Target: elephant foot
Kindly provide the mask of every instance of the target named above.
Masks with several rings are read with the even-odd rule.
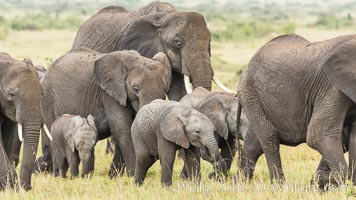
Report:
[[[107,139],[106,152],[105,150],[106,154],[113,154],[115,151],[115,145],[113,144],[113,140],[110,138]]]
[[[43,156],[42,156],[40,157],[35,161],[35,165],[33,171],[33,173],[50,172],[49,173],[53,172],[53,165],[52,160],[47,158]]]
[[[0,174],[0,189],[3,190],[7,188],[12,188],[16,190],[17,192],[19,189],[18,184],[18,180],[16,171],[14,170],[12,171],[11,171],[7,174]],[[26,188],[25,189],[26,191]]]
[[[311,181],[310,180],[311,185],[313,185],[317,184],[318,187],[321,191],[325,192],[333,188],[337,187],[344,182],[342,177],[337,175],[336,174],[331,172],[328,170],[320,170],[316,171]]]
[[[118,176],[119,174],[119,176],[123,176],[125,170],[125,166],[121,165],[115,165],[113,162],[110,167],[109,173],[109,177],[112,179]],[[130,177],[130,174],[129,175]]]
[[[208,175],[208,179],[212,180],[216,180],[218,182],[225,182],[228,176],[228,172],[213,172]]]

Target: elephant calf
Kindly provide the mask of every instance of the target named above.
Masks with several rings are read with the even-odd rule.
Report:
[[[226,165],[220,164],[216,169],[215,167],[216,172],[227,172],[231,167],[232,162],[236,151],[236,144],[235,146],[236,139],[243,139],[242,134],[236,134],[237,130],[236,128],[237,110],[238,102],[237,98],[230,94],[218,92],[211,92],[202,87],[198,87],[191,93],[183,97],[180,102],[197,110],[208,117],[210,121],[211,121],[215,128],[215,136],[218,146],[221,150],[220,155],[220,160],[226,161]],[[247,119],[244,114],[241,120],[242,124],[241,125],[243,130],[242,133],[245,133],[248,125]],[[182,170],[182,176],[186,178],[186,171]],[[211,178],[216,174],[212,173],[208,176]],[[201,158],[205,159],[204,156]]]
[[[175,159],[176,151],[181,148],[184,148],[186,157],[185,162],[189,178],[195,178],[196,181],[200,181],[200,149],[208,154],[213,160],[218,161],[219,153],[216,141],[214,137],[214,126],[207,117],[194,109],[178,102],[172,101],[156,100],[142,107],[138,112],[131,129],[132,136],[136,157],[135,184],[142,184],[149,168],[157,159],[160,159],[162,176],[161,181],[164,186],[169,186],[172,182],[172,178],[173,164]]]
[[[82,177],[91,174],[94,170],[94,147],[97,141],[98,136],[94,118],[91,114],[87,118],[83,118],[77,114],[76,116],[72,115],[65,114],[56,119],[52,124],[51,129],[53,137],[53,141],[51,141],[51,145],[53,156],[53,162],[55,170],[55,176],[58,176],[58,168],[60,174],[62,178],[66,178],[66,173],[69,166],[72,178],[73,177],[77,176],[79,172],[78,167],[81,160],[82,162]]]

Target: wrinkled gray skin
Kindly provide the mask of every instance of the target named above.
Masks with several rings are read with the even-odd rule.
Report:
[[[226,162],[225,167],[223,162],[216,170],[216,172],[227,172],[231,168],[231,164],[235,155],[236,151],[236,144],[235,146],[236,139],[242,139],[242,133],[236,134],[236,126],[237,110],[238,100],[230,94],[218,92],[211,92],[201,87],[199,87],[195,89],[194,88],[193,92],[183,97],[180,102],[197,110],[208,117],[213,124],[215,128],[214,134],[218,145],[221,150],[219,160]],[[248,123],[246,117],[243,122],[242,126],[247,127]],[[206,153],[202,152],[202,158],[205,159],[205,154]],[[183,169],[182,174],[184,177],[186,174],[184,170]],[[210,178],[216,174],[214,173],[209,175]]]
[[[208,153],[208,157],[212,160],[217,161],[219,157],[218,147],[214,135],[214,126],[206,116],[192,108],[175,101],[156,100],[141,108],[137,114],[131,129],[136,156],[136,160],[135,183],[140,185],[144,181],[147,171],[154,162],[159,158],[161,165],[161,181],[164,186],[168,186],[172,184],[172,176],[173,166],[177,150],[183,148],[186,156],[185,162],[188,177],[200,182],[200,149]]]
[[[81,116],[67,115],[63,115],[54,121],[51,127],[51,132],[53,139],[51,142],[51,147],[53,158],[53,164],[55,169],[59,168],[59,172],[62,178],[66,178],[66,174],[69,167],[72,178],[79,174],[79,170],[78,168],[81,161],[82,163],[82,177],[92,174],[94,170],[94,163],[95,159],[94,154],[94,147],[97,141],[97,130],[95,125],[95,121],[94,116],[90,115],[86,118],[82,118]],[[55,174],[55,176],[59,176],[58,171]]]
[[[30,58],[26,58],[22,61],[28,64],[28,66],[33,67],[35,69],[40,80],[42,80],[42,79],[44,76],[46,72],[46,68],[42,67],[44,66],[34,65],[32,60]]]
[[[82,49],[71,51],[55,61],[48,69],[43,81],[44,93],[42,104],[43,113],[46,125],[51,126],[53,122],[57,117],[67,113],[83,116],[93,115],[97,121],[98,140],[102,140],[111,135],[116,145],[114,157],[110,170],[110,177],[116,176],[118,172],[123,172],[124,166],[119,165],[123,159],[126,166],[128,175],[134,175],[135,156],[130,131],[133,119],[133,115],[139,108],[155,99],[164,99],[169,87],[171,76],[169,61],[164,53],[157,53],[152,60],[141,56],[135,51],[119,51],[106,54],[101,54],[88,49]],[[122,153],[122,157],[118,152],[119,149]]]
[[[241,79],[238,88],[238,97],[250,123],[252,129],[256,137],[244,138],[245,145],[258,148],[243,149],[249,157],[244,159],[241,164],[241,170],[248,176],[250,167],[249,160],[255,162],[261,153],[265,153],[271,179],[276,179],[281,183],[284,179],[279,150],[279,144],[294,146],[305,142],[320,153],[330,169],[317,183],[321,186],[328,184],[330,175],[330,183],[337,184],[334,175],[342,179],[347,178],[347,165],[343,156],[342,131],[344,126],[349,128],[349,163],[356,163],[356,137],[355,126],[356,76],[355,68],[356,64],[356,36],[352,35],[340,37],[316,43],[311,43],[298,35],[285,35],[276,38],[262,47],[252,58],[247,70]],[[354,166],[350,165],[349,172],[354,171]],[[352,178],[354,183],[356,182],[355,172]],[[260,146],[251,144],[260,142]]]
[[[81,25],[77,33],[72,49],[85,48],[89,48],[101,53],[108,53],[119,50],[135,50],[145,57],[152,58],[157,52],[163,52],[168,56],[172,69],[172,83],[168,92],[168,96],[170,100],[180,100],[186,93],[184,86],[183,74],[189,76],[194,88],[201,86],[211,91],[211,81],[213,76],[213,72],[210,59],[210,43],[211,35],[203,16],[200,13],[177,11],[171,4],[155,1],[147,5],[129,13],[125,8],[117,6],[111,6],[104,8]],[[50,158],[49,149],[42,149],[44,158]],[[48,144],[48,139],[45,138]]]
[[[17,125],[19,122],[23,127],[24,144],[23,149],[23,154],[20,178],[20,185],[26,190],[31,190],[31,176],[35,161],[38,145],[40,129],[42,124],[40,101],[42,90],[36,71],[25,62],[15,60],[9,55],[5,53],[0,53],[0,105],[1,109],[0,116],[0,151],[3,153],[0,153],[0,188],[3,189],[8,184],[13,187],[17,182],[17,176],[15,168],[18,162],[21,143],[19,143]]]
[[[143,56],[151,58],[158,52],[164,52],[168,57],[173,69],[173,77],[171,86],[168,95],[171,100],[178,100],[186,94],[184,87],[183,74],[188,75],[192,82],[194,88],[201,86],[211,91],[211,82],[213,74],[210,59],[210,39],[211,35],[203,16],[200,13],[177,11],[171,4],[155,1],[135,11],[129,12],[122,7],[112,6],[104,8],[85,22],[78,30],[72,49],[82,48],[83,47],[92,49],[102,53],[107,53],[119,50],[128,49],[136,50]]]

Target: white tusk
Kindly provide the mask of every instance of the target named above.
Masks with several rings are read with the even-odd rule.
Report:
[[[228,93],[235,94],[235,92],[229,89],[225,86],[214,76],[213,79],[214,82],[219,88]]]
[[[22,142],[23,138],[23,129],[21,124],[19,122],[18,124],[18,133],[19,141]]]
[[[52,141],[53,139],[46,125],[44,123],[43,128],[44,130],[49,139]]]
[[[192,90],[190,86],[190,80],[189,76],[185,75],[184,76],[184,82],[187,94],[189,94],[193,91]]]

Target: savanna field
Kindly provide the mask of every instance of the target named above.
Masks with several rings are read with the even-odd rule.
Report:
[[[143,185],[139,187],[133,183],[133,179],[126,176],[110,179],[108,173],[113,154],[105,154],[106,139],[98,142],[95,148],[95,171],[92,178],[78,178],[70,179],[54,178],[52,174],[45,173],[33,175],[32,183],[33,189],[27,193],[21,188],[19,192],[9,189],[0,192],[0,199],[150,199],[293,199],[297,198],[308,199],[349,199],[356,195],[356,187],[348,184],[325,193],[320,192],[313,186],[308,185],[319,163],[321,156],[305,144],[294,147],[281,146],[281,157],[286,180],[284,185],[271,185],[268,170],[264,156],[261,156],[257,164],[254,178],[249,182],[233,181],[231,177],[237,173],[237,159],[234,160],[227,182],[221,183],[206,178],[213,169],[210,163],[202,161],[202,180],[201,185],[196,185],[192,182],[178,178],[184,162],[177,157],[174,167],[173,176],[173,185],[169,188],[162,188],[160,181],[160,166],[158,161],[150,169]],[[247,66],[250,59],[259,48],[274,37],[281,34],[298,34],[311,41],[319,41],[356,32],[356,15],[352,11],[356,10],[356,3],[349,3],[345,5],[332,1],[325,5],[315,4],[276,5],[252,3],[228,4],[214,5],[212,1],[195,5],[185,4],[180,1],[168,1],[180,10],[191,10],[200,12],[204,15],[212,35],[212,44],[211,48],[213,69],[218,78],[231,89],[236,91],[236,85],[242,70]],[[8,3],[0,7],[0,52],[7,52],[16,59],[31,58],[35,65],[41,65],[47,68],[54,60],[70,50],[79,25],[91,16],[99,9],[108,5],[123,5],[118,1],[99,1],[99,5],[89,6],[83,3],[64,6],[66,1],[54,1],[50,6],[45,6],[40,3],[31,5],[37,8],[30,12],[25,9],[25,5],[19,6],[13,3]],[[122,4],[132,10],[147,4],[147,2],[132,3],[126,1]],[[38,155],[41,155],[41,149],[39,145]],[[214,84],[213,90],[219,91]],[[20,163],[17,169],[19,174]]]

